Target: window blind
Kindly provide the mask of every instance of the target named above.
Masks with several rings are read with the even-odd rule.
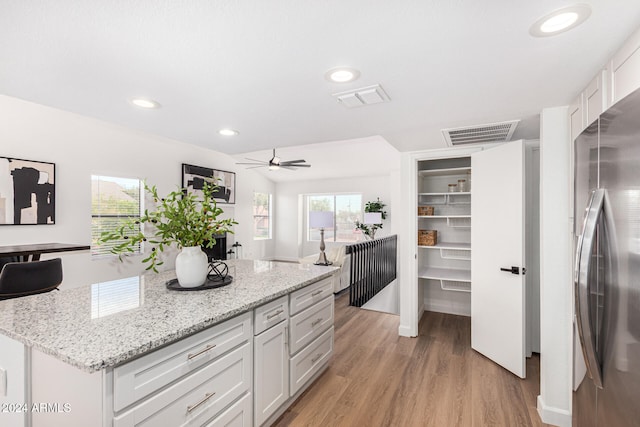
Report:
[[[92,256],[101,256],[110,255],[113,247],[123,242],[123,240],[110,241],[104,244],[97,244],[102,232],[114,231],[130,219],[139,218],[141,213],[141,185],[140,180],[134,179],[92,175],[92,194],[91,251]],[[134,248],[134,253],[140,253],[141,249],[139,244]],[[130,234],[140,232],[139,224]]]

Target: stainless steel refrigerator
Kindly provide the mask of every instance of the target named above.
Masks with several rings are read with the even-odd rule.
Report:
[[[575,140],[575,185],[576,259],[574,280],[576,321],[579,343],[574,350],[573,425],[581,427],[598,426],[619,427],[640,426],[640,89],[617,103],[605,112]],[[586,365],[586,373],[579,368]]]

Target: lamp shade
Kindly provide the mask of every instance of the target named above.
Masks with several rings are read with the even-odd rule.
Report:
[[[382,222],[382,213],[380,212],[365,212],[364,215],[364,224],[381,224]]]
[[[333,227],[333,212],[327,211],[310,211],[309,214],[309,226],[312,228],[328,228]]]

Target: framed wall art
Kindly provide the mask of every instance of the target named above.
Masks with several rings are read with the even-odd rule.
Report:
[[[186,164],[182,164],[182,187],[190,191],[196,192],[201,191],[205,182],[213,183],[218,186],[218,190],[214,194],[214,198],[217,203],[235,204],[235,173],[233,172],[219,170]]]
[[[55,164],[46,162],[34,161],[4,157],[0,157],[0,225],[55,224]]]

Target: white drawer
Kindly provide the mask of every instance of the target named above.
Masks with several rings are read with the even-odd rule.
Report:
[[[262,332],[288,318],[289,313],[288,306],[288,298],[286,295],[282,297],[256,308],[254,311],[254,335],[258,335]]]
[[[320,302],[310,307],[294,316],[290,318],[290,354],[293,355],[320,335],[324,331],[334,324],[334,301],[333,294]]]
[[[323,279],[308,286],[293,292],[290,295],[290,302],[289,311],[291,315],[293,315],[303,310],[328,296],[333,294],[333,276],[328,278]]]
[[[251,343],[246,343],[241,347],[221,357],[131,409],[112,420],[114,427],[154,426],[200,426],[213,417],[243,394],[250,392],[252,381],[252,358]]]
[[[327,363],[333,353],[333,346],[334,328],[332,327],[324,333],[304,349],[295,356],[290,359],[290,395],[292,396],[300,390],[311,377],[322,368],[325,363]]]
[[[248,393],[229,408],[224,411],[212,421],[205,426],[207,427],[252,427],[252,395]]]
[[[216,358],[251,338],[251,311],[219,324],[118,367],[114,368],[114,412],[119,411]]]

